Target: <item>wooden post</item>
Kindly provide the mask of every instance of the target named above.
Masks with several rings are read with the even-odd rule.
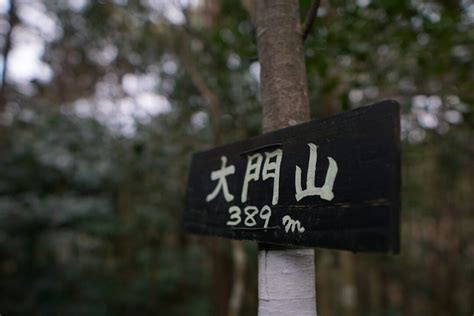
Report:
[[[267,132],[304,122],[310,119],[309,105],[302,33],[300,23],[299,5],[298,0],[256,0],[256,19],[258,52],[261,69],[261,88],[263,115],[263,131]],[[264,245],[259,245],[259,284],[258,292],[259,300],[258,315],[316,315],[315,281],[314,274],[314,249],[297,249],[271,248]]]

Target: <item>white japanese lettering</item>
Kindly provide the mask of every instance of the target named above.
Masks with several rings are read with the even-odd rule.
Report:
[[[262,176],[262,180],[266,180],[273,177],[273,186],[272,205],[278,204],[279,192],[279,185],[280,167],[283,153],[281,149],[277,149],[273,151],[265,153],[265,161],[263,165]],[[260,178],[260,171],[262,168],[262,164],[263,156],[259,153],[248,156],[247,166],[242,189],[241,196],[241,200],[243,203],[247,201],[248,195],[248,187],[250,181],[258,181]]]
[[[263,168],[262,175],[262,179],[265,180],[269,178],[273,178],[273,186],[272,205],[276,205],[278,203],[279,193],[279,185],[280,167],[282,159],[282,149],[278,149],[270,153],[266,152],[265,154],[266,156]],[[275,160],[271,161],[272,158],[275,158]]]
[[[334,198],[333,189],[334,182],[338,171],[338,167],[336,161],[332,157],[328,157],[329,163],[328,171],[327,171],[324,185],[321,187],[315,187],[315,178],[317,159],[317,147],[315,144],[309,143],[310,151],[306,184],[306,189],[304,190],[302,189],[301,178],[302,170],[296,165],[295,180],[295,186],[296,192],[295,196],[297,201],[298,201],[307,196],[319,195],[323,199],[330,201]]]
[[[248,189],[248,185],[251,180],[256,181],[260,178],[259,177],[261,167],[261,163],[263,158],[261,154],[260,153],[256,153],[256,154],[248,156],[246,171],[244,179],[243,186],[241,194],[241,201],[246,203],[247,199]]]
[[[222,189],[224,196],[225,200],[228,202],[232,201],[235,197],[229,192],[226,177],[235,173],[235,167],[232,165],[226,166],[227,161],[227,157],[221,155],[221,169],[212,172],[210,178],[214,181],[219,180],[213,192],[206,196],[206,202],[212,201],[219,193]]]

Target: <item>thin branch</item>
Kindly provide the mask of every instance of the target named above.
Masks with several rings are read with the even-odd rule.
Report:
[[[209,104],[209,116],[211,121],[212,129],[213,141],[214,145],[221,145],[221,135],[220,124],[219,120],[220,116],[221,106],[219,98],[208,86],[205,82],[201,75],[197,70],[191,59],[189,52],[186,48],[182,47],[180,53],[181,61],[193,84],[202,96],[206,99]],[[186,34],[182,34],[184,38],[187,38]]]
[[[306,16],[303,28],[303,32],[302,37],[304,42],[305,41],[311,30],[314,24],[318,11],[320,4],[320,0],[314,0]]]
[[[245,288],[245,273],[246,269],[247,257],[245,252],[243,248],[242,242],[237,240],[232,240],[231,243],[233,251],[233,260],[234,264],[233,273],[233,284],[231,292],[229,307],[228,316],[239,316],[242,308]]]
[[[210,54],[213,58],[218,58],[216,57],[220,56],[220,52],[213,47],[205,37],[205,36],[198,31],[194,29],[191,25],[190,18],[190,13],[188,9],[184,8],[183,7],[182,11],[184,18],[184,22],[179,28],[180,30],[184,30],[187,34],[187,36],[191,38],[189,39],[194,39],[198,40],[202,43],[204,50],[205,51]]]
[[[206,83],[201,75],[196,68],[192,61],[190,50],[183,45],[180,50],[181,61],[192,82],[199,92],[209,103],[209,116],[211,123],[213,139],[213,144],[216,146],[221,145],[222,140],[220,124],[219,120],[221,115],[221,103],[219,98],[216,93],[213,92]],[[189,11],[187,11],[181,6],[181,10],[185,19],[185,23],[178,29],[184,40],[184,43],[190,43],[192,38],[195,38],[202,42],[204,47],[208,53],[212,55],[215,53],[205,39],[201,37],[198,33],[193,30],[189,18]]]
[[[3,59],[3,68],[1,74],[0,81],[1,79],[0,97],[3,105],[6,82],[7,66],[8,56],[11,49],[11,43],[12,33],[14,26],[16,22],[16,16],[15,1],[13,0],[10,3],[10,9],[8,15],[8,19],[9,27],[8,31],[5,36],[5,40],[3,49],[2,53]],[[0,111],[2,106],[0,105]]]
[[[181,61],[193,84],[202,96],[206,99],[209,104],[209,119],[210,117],[214,146],[222,145],[222,133],[220,119],[222,108],[221,101],[218,95],[207,85],[202,76],[198,71],[192,61],[192,57],[189,50],[184,46],[182,46],[180,52]],[[245,274],[247,262],[247,256],[240,241],[232,241],[231,243],[233,258],[233,283],[231,289],[227,314],[229,316],[239,316],[242,307],[245,289]],[[218,56],[215,51],[203,37],[192,29],[189,19],[189,12],[181,8],[184,16],[185,20],[181,33],[185,43],[189,43],[191,38],[197,38],[202,42],[206,51],[211,55]]]

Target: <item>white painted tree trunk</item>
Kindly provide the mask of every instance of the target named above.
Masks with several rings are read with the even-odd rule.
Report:
[[[259,251],[258,260],[259,269],[258,292],[259,300],[258,315],[261,316],[316,316],[315,280],[314,253],[314,249],[287,249],[283,250],[263,250]]]

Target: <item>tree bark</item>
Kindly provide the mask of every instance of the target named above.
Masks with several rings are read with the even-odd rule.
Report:
[[[263,115],[263,131],[267,132],[308,121],[310,117],[306,73],[301,26],[299,20],[299,6],[297,0],[256,0],[256,19],[258,52],[261,69],[261,88]]]
[[[263,131],[267,132],[307,121],[310,117],[302,34],[300,23],[299,8],[298,0],[256,0],[256,22],[258,51],[261,68],[261,88],[263,115]],[[270,249],[260,245],[259,258],[259,303],[258,312],[259,316],[270,315],[316,315],[315,285],[314,278],[314,249]]]

